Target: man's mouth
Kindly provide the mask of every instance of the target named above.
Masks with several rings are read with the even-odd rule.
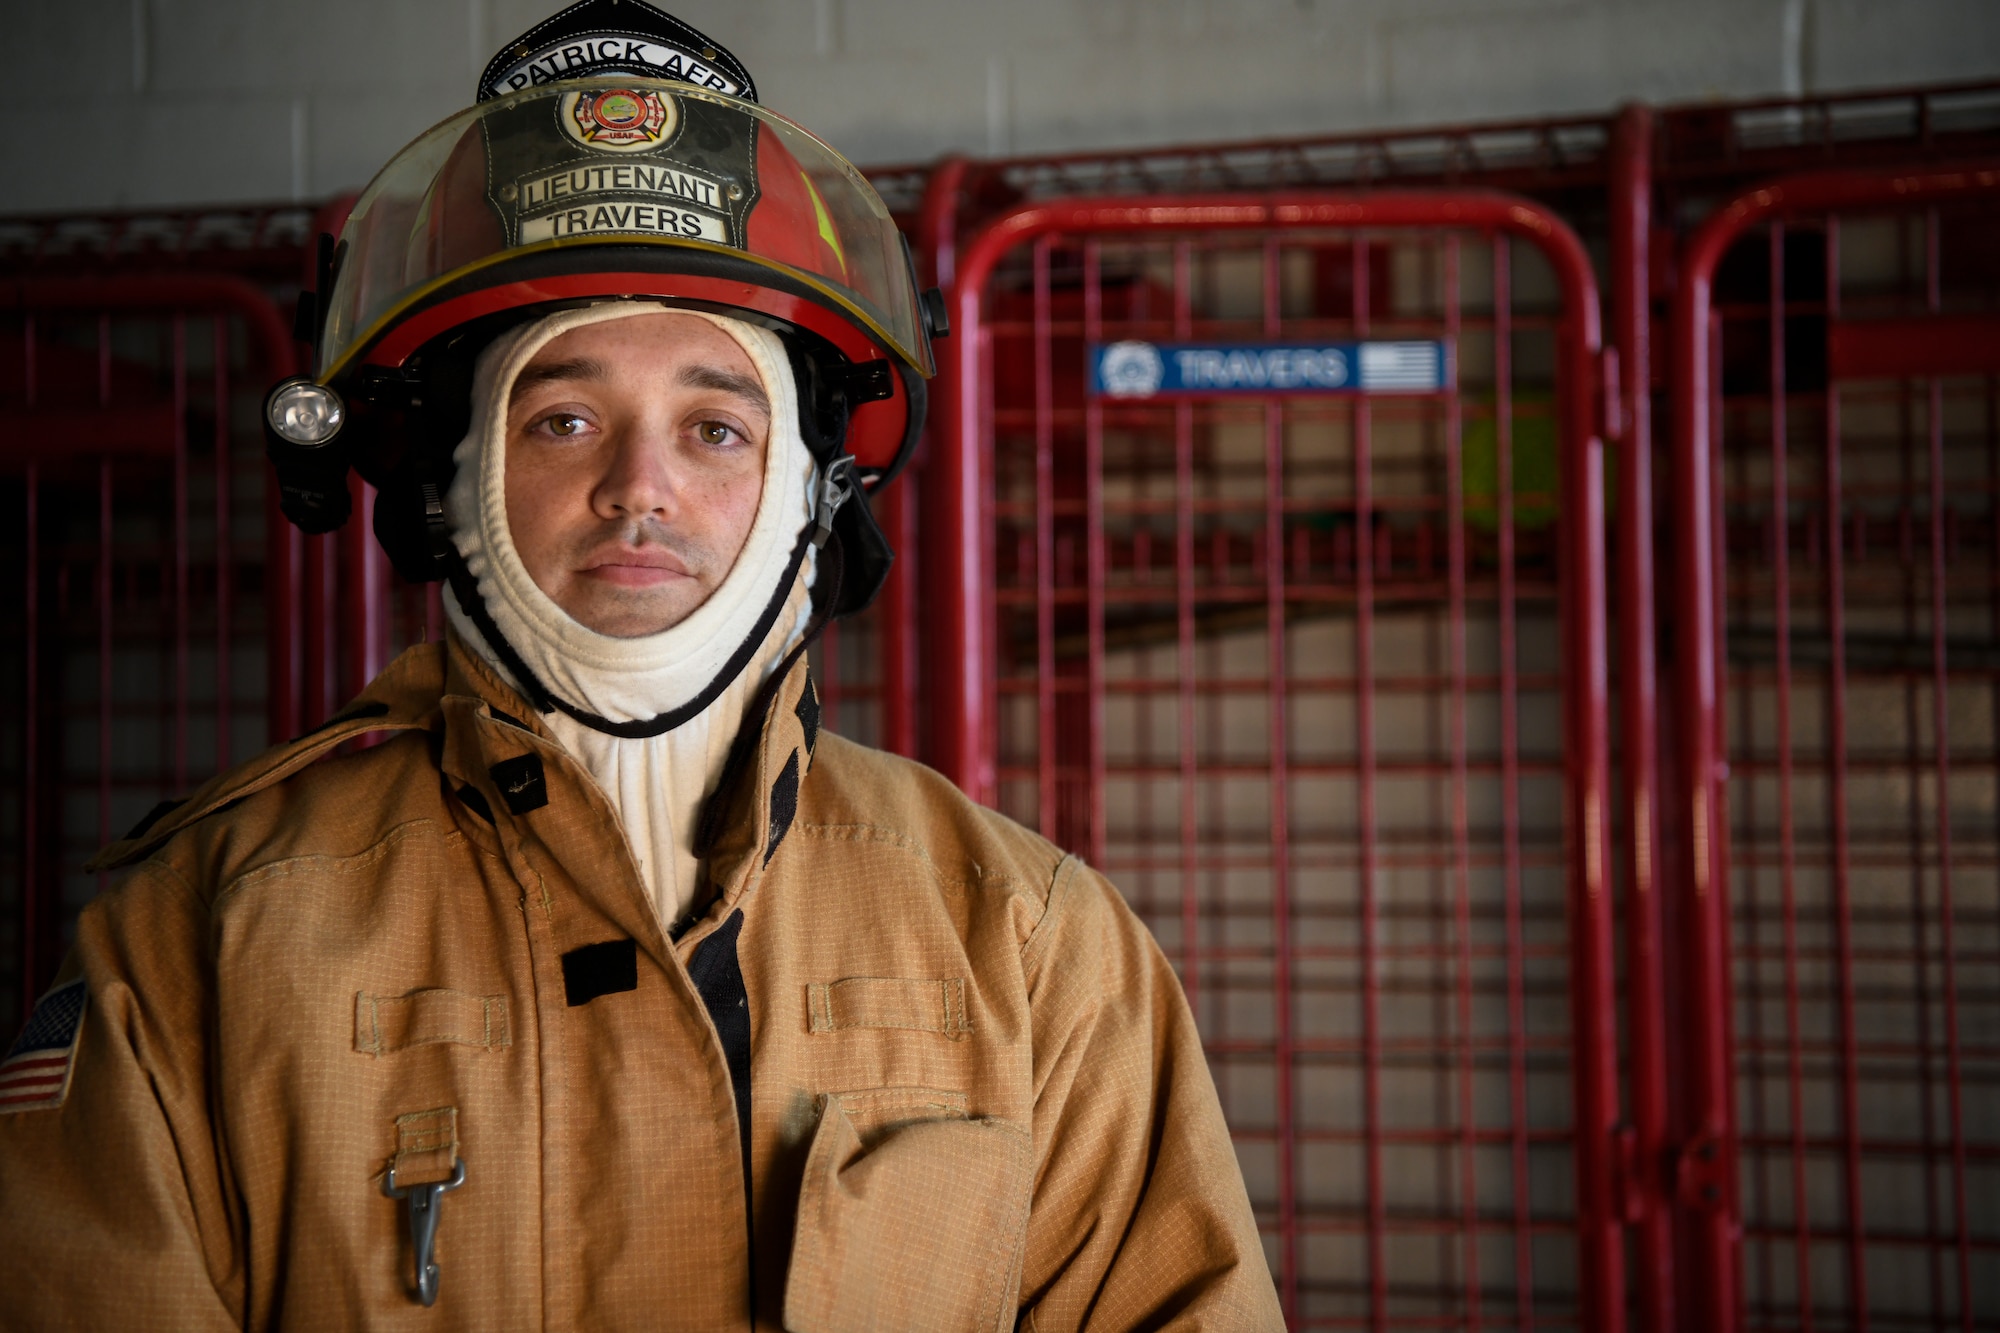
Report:
[[[660,586],[674,581],[694,577],[685,562],[670,550],[651,546],[634,549],[617,549],[600,553],[589,560],[578,572],[585,575],[619,587],[643,588]]]

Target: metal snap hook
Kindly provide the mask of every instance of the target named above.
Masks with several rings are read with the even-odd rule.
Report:
[[[415,1297],[425,1308],[434,1305],[438,1294],[440,1271],[434,1257],[441,1195],[463,1185],[466,1175],[465,1162],[461,1159],[454,1163],[453,1175],[449,1180],[397,1187],[395,1166],[391,1165],[384,1182],[384,1193],[391,1198],[406,1200],[409,1228],[415,1263]]]

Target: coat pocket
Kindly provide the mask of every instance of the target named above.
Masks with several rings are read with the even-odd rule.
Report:
[[[963,1118],[962,1097],[914,1088],[827,1096],[807,1160],[785,1298],[785,1326],[794,1333],[999,1330],[1012,1328],[1032,1172],[1031,1136],[1023,1126],[999,1119]],[[865,1139],[854,1114],[869,1128]]]

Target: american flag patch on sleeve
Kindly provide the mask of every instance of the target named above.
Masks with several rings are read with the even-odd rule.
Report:
[[[86,981],[79,978],[45,994],[36,1005],[25,1029],[0,1061],[0,1114],[60,1107],[66,1097],[87,1001]]]

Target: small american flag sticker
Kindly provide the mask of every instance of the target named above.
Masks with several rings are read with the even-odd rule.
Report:
[[[86,981],[79,978],[46,993],[37,1004],[26,1027],[0,1062],[0,1114],[60,1107],[66,1097],[87,1001]]]

